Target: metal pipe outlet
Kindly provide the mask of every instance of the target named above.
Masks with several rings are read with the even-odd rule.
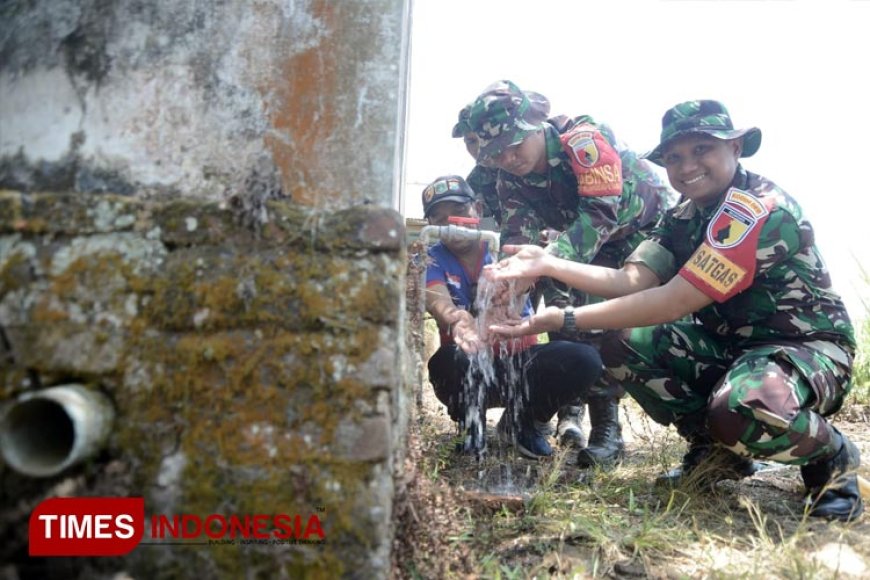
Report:
[[[76,464],[93,456],[103,447],[108,437],[114,417],[114,409],[107,397],[98,391],[76,384],[70,384],[24,393],[7,407],[0,417],[0,451],[7,465],[21,474],[32,477],[48,477],[53,476]]]

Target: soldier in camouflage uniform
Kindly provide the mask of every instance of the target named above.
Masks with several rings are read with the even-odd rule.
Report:
[[[501,226],[501,210],[496,187],[499,168],[477,164],[465,179],[475,192],[477,199],[481,202],[483,210],[482,217],[491,217]],[[472,104],[468,104],[459,113],[457,123],[453,126],[452,134],[453,138],[463,138],[467,151],[477,162],[479,146],[479,139],[468,123]],[[546,97],[538,93],[530,91],[524,91],[533,115],[546,118],[550,110],[550,102]],[[547,120],[551,123],[562,123],[567,120],[566,116]]]
[[[673,483],[686,479],[708,483],[751,475],[755,469],[752,457],[799,466],[807,491],[809,515],[852,521],[864,511],[855,470],[861,462],[857,448],[825,418],[838,410],[849,391],[855,343],[851,324],[840,297],[832,290],[828,271],[814,243],[813,229],[794,200],[773,182],[743,169],[738,158],[752,156],[760,147],[761,133],[757,128],[734,130],[726,108],[716,101],[690,101],[671,108],[664,116],[661,144],[645,157],[665,167],[672,185],[685,197],[617,271],[556,260],[535,247],[504,249],[517,255],[496,265],[487,275],[498,280],[547,274],[588,292],[614,299],[568,312],[550,308],[526,321],[491,328],[496,333],[510,336],[562,327],[593,328],[631,328],[608,337],[601,351],[608,373],[617,378],[655,421],[674,425],[690,444],[681,466],[661,478]],[[692,313],[692,322],[678,321]]]
[[[472,170],[466,177],[466,181],[475,193],[483,217],[491,217],[499,227],[501,223],[501,208],[496,187],[499,169],[497,167],[480,165],[476,163]],[[582,420],[585,413],[585,406],[578,401],[564,407],[558,413],[559,420],[557,430],[560,442],[581,449],[587,446],[587,440],[582,428]],[[468,118],[473,104],[468,104],[459,113],[457,123],[453,126],[452,137],[463,138],[468,153],[477,161],[479,145],[478,137],[468,124]],[[550,104],[547,98],[535,92],[524,91],[532,109],[537,109],[536,114],[545,117],[549,114]],[[546,244],[557,232],[549,229],[542,233],[539,243]],[[552,124],[563,122],[563,118],[547,120]],[[535,304],[540,296],[536,292],[533,297]]]
[[[559,232],[559,237],[545,245],[552,255],[579,262],[618,267],[644,238],[645,234],[658,220],[669,203],[670,191],[650,165],[618,141],[608,126],[595,122],[590,116],[546,118],[546,112],[510,81],[500,81],[487,88],[469,107],[466,124],[477,136],[478,166],[497,168],[496,187],[502,245],[549,242],[548,231]],[[610,464],[620,459],[623,451],[617,404],[621,389],[618,384],[601,382],[591,391],[588,401],[592,429],[588,444],[578,455],[578,465],[585,467]],[[590,296],[545,279],[540,288],[548,305],[579,306],[590,302]],[[559,436],[581,433],[573,428],[579,417],[580,405],[573,405],[560,410]],[[550,339],[565,339],[556,333]],[[583,339],[594,340],[596,336],[588,335]]]

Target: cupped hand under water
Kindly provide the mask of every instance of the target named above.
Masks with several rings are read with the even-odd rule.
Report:
[[[484,342],[481,338],[478,329],[478,324],[474,317],[469,313],[465,311],[461,311],[455,322],[451,323],[450,331],[453,339],[457,346],[464,352],[468,354],[473,354],[479,351],[484,346]]]
[[[494,264],[485,266],[483,272],[485,278],[493,282],[513,282],[514,292],[523,293],[533,286],[539,276],[544,275],[547,265],[547,260],[551,258],[541,247],[532,245],[506,245],[501,249],[511,257],[505,258]]]
[[[488,331],[491,336],[502,338],[518,337],[528,335],[535,335],[560,330],[564,321],[564,315],[561,309],[552,306],[546,308],[539,312],[527,317],[504,318],[488,326]]]

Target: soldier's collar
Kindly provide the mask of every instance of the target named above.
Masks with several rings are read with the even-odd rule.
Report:
[[[749,177],[748,172],[738,163],[736,172],[733,180],[732,181],[731,187],[735,187],[744,190],[748,189],[748,185]]]
[[[697,212],[697,206],[690,200],[686,200],[677,205],[672,211],[672,216],[676,219],[685,220],[689,220],[693,218]]]
[[[675,207],[672,211],[672,215],[674,219],[683,220],[691,220],[700,214],[703,218],[709,218],[720,205],[723,195],[715,204],[702,208],[691,200],[686,200]]]

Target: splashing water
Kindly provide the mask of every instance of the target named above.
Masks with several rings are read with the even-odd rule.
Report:
[[[506,432],[514,440],[516,436],[516,426],[529,397],[529,390],[521,357],[509,356],[520,351],[522,339],[507,339],[491,340],[487,329],[489,325],[499,320],[520,315],[528,299],[528,293],[517,296],[515,282],[510,282],[508,286],[510,299],[508,304],[492,304],[498,289],[503,289],[503,283],[493,283],[481,277],[478,284],[475,306],[478,333],[485,346],[475,353],[469,355],[470,365],[464,382],[463,401],[465,416],[459,427],[464,435],[462,446],[463,452],[474,452],[480,462],[486,453],[486,441],[485,436],[487,392],[496,393],[505,409],[503,421]]]

